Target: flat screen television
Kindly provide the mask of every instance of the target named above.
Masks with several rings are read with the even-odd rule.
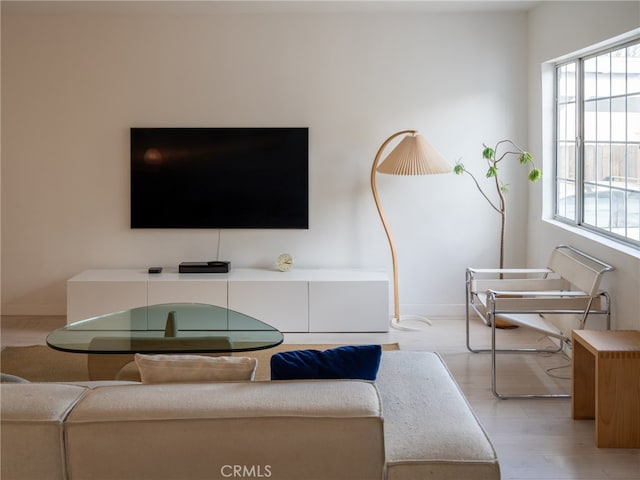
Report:
[[[131,228],[203,228],[308,229],[308,128],[131,128]]]

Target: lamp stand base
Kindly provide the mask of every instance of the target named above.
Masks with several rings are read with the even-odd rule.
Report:
[[[401,324],[405,321],[415,321],[424,323],[430,326],[433,324],[428,318],[416,315],[400,315],[400,318],[392,318],[390,322],[390,327],[397,330],[406,331],[419,331],[422,329],[413,327]]]

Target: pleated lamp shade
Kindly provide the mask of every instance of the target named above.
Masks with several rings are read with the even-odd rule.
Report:
[[[390,153],[377,169],[377,172],[394,175],[426,175],[446,173],[452,172],[452,168],[439,152],[426,140],[420,135],[406,135]]]

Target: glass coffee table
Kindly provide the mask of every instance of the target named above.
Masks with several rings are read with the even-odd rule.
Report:
[[[135,308],[95,317],[73,323],[52,332],[47,336],[47,345],[54,349],[67,352],[88,354],[89,379],[94,380],[113,379],[121,368],[132,360],[135,353],[164,354],[196,353],[205,354],[229,354],[233,352],[244,352],[272,348],[283,342],[283,336],[281,332],[267,324],[247,315],[222,307],[204,304],[188,303],[174,303]]]

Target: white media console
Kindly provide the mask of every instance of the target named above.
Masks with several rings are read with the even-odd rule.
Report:
[[[388,332],[389,320],[389,284],[387,275],[381,271],[361,270],[296,269],[286,273],[270,270],[236,268],[225,274],[183,274],[166,270],[159,274],[151,274],[141,269],[112,269],[86,270],[67,281],[67,323],[121,310],[142,306],[166,303],[183,302],[205,303],[221,306],[247,314],[284,332]]]

